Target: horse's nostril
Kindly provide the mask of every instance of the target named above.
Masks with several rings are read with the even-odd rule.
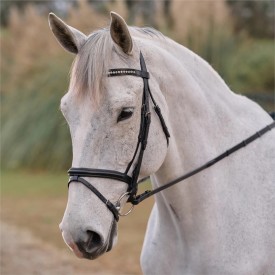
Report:
[[[89,236],[89,238],[87,244],[87,248],[90,249],[101,246],[102,244],[101,238],[100,235],[95,232],[91,231],[87,231],[87,233]]]

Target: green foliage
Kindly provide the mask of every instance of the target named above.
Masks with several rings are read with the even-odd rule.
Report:
[[[208,61],[222,77],[226,77],[227,67],[228,61],[235,53],[238,49],[240,42],[240,38],[235,36],[231,34],[230,28],[214,25],[211,19],[210,20],[208,29],[204,30],[205,31],[191,29],[187,36],[187,47],[195,52],[204,59]]]
[[[72,59],[59,48],[46,23],[47,19],[36,14],[30,7],[26,12],[27,16],[23,17],[14,12],[9,28],[1,31],[2,58],[1,65],[1,154],[2,168],[26,168],[58,170],[69,168],[72,159],[71,142],[68,127],[59,109],[59,103],[68,86],[68,72]],[[179,25],[188,26],[186,32],[177,31],[173,38],[197,53],[209,62],[225,80],[232,90],[243,94],[257,93],[264,96],[268,94],[269,102],[259,102],[271,112],[274,107],[273,97],[274,89],[274,40],[253,40],[241,35],[234,35],[230,26],[230,20],[226,19],[216,22],[213,17],[220,12],[210,13],[211,9],[207,9],[206,16],[194,17],[199,21],[193,25],[186,22]],[[96,29],[101,17],[92,12],[85,4],[82,9],[74,10],[70,19],[72,25],[82,29]],[[20,43],[20,47],[14,42],[16,37]],[[177,20],[185,18],[179,14]],[[225,19],[225,14],[221,13],[221,17]]]
[[[274,39],[274,20],[275,16],[274,1],[270,0],[258,1],[244,1],[230,0],[226,0],[227,3],[231,10],[231,13],[234,18],[234,27],[236,32],[242,32],[244,31],[253,37],[262,38],[267,38]]]
[[[228,82],[231,83],[232,90],[243,92],[241,93],[246,93],[266,91],[273,93],[274,87],[274,42],[271,40],[251,40],[244,43],[227,59],[227,63],[225,76]]]
[[[21,197],[31,199],[35,197],[44,198],[56,198],[65,197],[67,193],[67,186],[63,183],[67,181],[67,177],[66,173],[58,173],[36,172],[32,172],[24,171],[20,170],[15,173],[12,171],[2,171],[1,176],[1,193],[4,198],[10,197],[15,200]]]
[[[221,76],[234,92],[244,94],[259,102],[267,111],[274,111],[274,76],[275,66],[274,53],[275,45],[273,40],[252,39],[242,35],[234,36],[228,28],[220,26],[215,26],[210,23],[208,29],[203,33],[193,30],[188,35],[186,45],[191,49],[210,63]]]
[[[22,82],[15,91],[3,93],[1,101],[2,105],[2,150],[1,154],[3,167],[12,168],[25,167],[58,169],[70,166],[71,158],[71,147],[68,127],[59,110],[59,105],[60,99],[67,89],[68,83],[68,69],[71,61],[63,57],[62,58],[53,60],[43,66],[29,77],[31,81],[27,80]]]

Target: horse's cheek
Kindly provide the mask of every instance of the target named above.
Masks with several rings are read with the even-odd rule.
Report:
[[[133,156],[136,146],[135,137],[136,133],[132,130],[133,131],[128,131],[127,136],[126,138],[125,134],[114,147],[115,147],[116,155],[117,162],[118,164],[126,167],[131,160]],[[129,136],[128,134],[129,132]]]

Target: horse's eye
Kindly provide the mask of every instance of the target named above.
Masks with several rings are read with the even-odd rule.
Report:
[[[133,107],[129,107],[127,108],[123,108],[117,119],[117,123],[118,122],[128,119],[133,115],[134,109]]]

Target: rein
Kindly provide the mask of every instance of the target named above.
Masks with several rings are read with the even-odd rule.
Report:
[[[191,177],[208,168],[212,166],[226,157],[227,157],[233,153],[244,147],[262,136],[273,128],[275,127],[275,120],[274,122],[268,125],[253,135],[234,146],[210,161],[203,165],[189,172],[184,175],[177,178],[169,182],[164,185],[152,190],[148,190],[141,194],[136,196],[135,199],[130,201],[133,205],[136,205],[155,194],[160,192],[178,183]]]
[[[257,139],[275,127],[275,121],[248,138],[241,142],[205,164],[176,179],[173,180],[162,186],[152,190],[148,190],[141,194],[137,195],[138,187],[138,179],[145,149],[146,149],[149,131],[151,120],[151,116],[149,100],[150,98],[154,106],[153,107],[159,119],[165,136],[167,141],[167,146],[169,146],[169,139],[170,135],[164,119],[161,113],[161,110],[154,99],[150,89],[148,79],[149,81],[150,76],[147,70],[145,62],[142,53],[140,53],[140,64],[141,70],[132,69],[126,68],[110,69],[108,73],[108,77],[115,77],[129,75],[142,78],[144,83],[141,111],[141,120],[137,145],[132,159],[129,163],[124,173],[118,171],[112,170],[88,168],[71,168],[68,170],[69,178],[68,187],[71,182],[80,182],[93,192],[107,207],[113,214],[116,221],[118,221],[120,216],[126,216],[132,211],[133,207],[148,198],[182,181],[191,177],[208,168]],[[124,182],[128,184],[128,188],[126,193],[122,194],[116,203],[112,203],[107,199],[91,184],[86,180],[83,177],[107,178]],[[123,215],[120,211],[122,199],[127,196],[128,198],[127,202],[131,202],[132,206],[128,212]],[[128,174],[132,166],[133,168],[131,177]]]

